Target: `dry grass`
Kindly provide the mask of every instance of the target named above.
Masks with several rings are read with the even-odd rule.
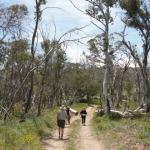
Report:
[[[124,149],[133,150],[140,149],[140,150],[144,149],[149,150],[150,148],[150,114],[146,115],[148,116],[143,116],[142,118],[130,119],[119,119],[115,120],[106,116],[99,117],[97,116],[94,117],[94,125],[93,127],[94,131],[99,139],[103,140],[103,141],[108,147],[108,149]]]

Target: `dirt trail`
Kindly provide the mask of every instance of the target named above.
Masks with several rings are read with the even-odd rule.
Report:
[[[103,144],[98,141],[97,140],[92,133],[91,129],[92,121],[93,116],[95,111],[95,107],[90,107],[86,109],[88,114],[86,122],[86,126],[83,126],[81,125],[79,133],[79,139],[77,139],[78,145],[77,150],[105,150]],[[59,140],[58,137],[58,131],[56,130],[53,134],[53,135],[50,139],[43,141],[43,149],[46,150],[65,150],[67,142],[69,138],[68,133],[69,135],[70,126],[66,126],[64,134],[64,140]],[[78,117],[80,116],[76,116],[72,118],[71,123],[80,118]]]
[[[54,131],[53,136],[48,139],[43,141],[42,144],[43,142],[43,149],[46,150],[65,150],[68,139],[69,141],[69,136],[68,136],[69,134],[70,126],[66,125],[64,131],[64,139],[62,140],[58,139],[58,130]],[[78,119],[79,118],[78,116],[74,116],[71,120],[71,123]]]
[[[95,111],[95,107],[89,107],[87,110],[88,115],[86,121],[86,126],[81,126],[79,133],[79,145],[78,150],[107,150],[104,147],[104,146],[101,142],[97,140],[93,134],[92,129],[92,119]]]

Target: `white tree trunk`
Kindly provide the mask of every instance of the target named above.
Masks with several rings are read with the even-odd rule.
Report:
[[[104,105],[104,109],[106,113],[109,113],[112,105],[111,98],[111,89],[113,77],[113,73],[112,68],[113,70],[113,64],[110,56],[107,51],[106,53],[105,51],[105,65],[106,63],[105,68],[105,70],[103,84],[103,91]]]

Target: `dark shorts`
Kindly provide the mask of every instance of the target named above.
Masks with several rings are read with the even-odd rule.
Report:
[[[63,128],[65,127],[65,120],[57,120],[57,123],[58,127]]]

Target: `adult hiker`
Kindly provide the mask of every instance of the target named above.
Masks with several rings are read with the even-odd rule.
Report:
[[[70,112],[70,107],[68,106],[66,107],[67,119],[67,124],[71,125],[70,124],[71,115]]]
[[[63,139],[64,130],[65,126],[65,121],[67,118],[67,114],[65,110],[65,107],[63,106],[61,106],[60,109],[57,114],[57,122],[59,133],[59,139]]]
[[[87,113],[85,108],[83,108],[80,113],[80,115],[82,119],[82,125],[85,125],[86,119],[86,117]]]

